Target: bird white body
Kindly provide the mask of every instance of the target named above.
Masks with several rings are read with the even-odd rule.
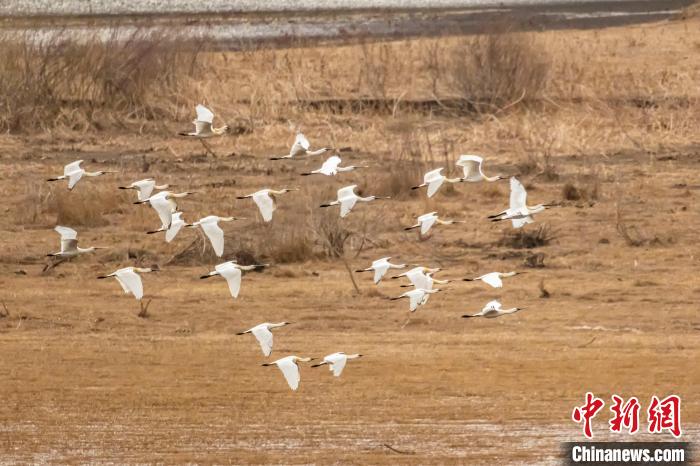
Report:
[[[182,212],[176,212],[172,214],[170,227],[166,230],[165,239],[168,243],[172,241],[181,229],[185,224],[185,221],[181,218]]]
[[[386,257],[373,261],[370,267],[365,269],[357,270],[359,272],[374,271],[374,275],[373,280],[375,284],[378,284],[389,269],[402,269],[406,267],[406,264],[393,264],[388,261],[392,258],[390,257]]]
[[[134,182],[129,185],[124,187],[120,187],[120,189],[131,189],[137,191],[137,197],[139,201],[144,201],[150,198],[154,189],[164,190],[170,186],[166,184],[164,185],[156,185],[154,178],[148,178]]]
[[[55,178],[48,179],[48,181],[57,181],[67,179],[68,181],[68,189],[72,190],[78,182],[83,176],[94,177],[103,175],[109,173],[114,173],[111,171],[106,171],[88,172],[83,169],[80,166],[83,160],[78,160],[66,165],[64,168],[63,175]]]
[[[483,309],[479,312],[475,314],[471,315],[464,315],[461,317],[466,318],[475,317],[494,318],[508,314],[512,314],[521,310],[523,308],[502,309],[501,303],[496,300],[493,300],[486,304]]]
[[[404,298],[404,297],[409,299],[409,310],[412,312],[416,311],[418,307],[424,305],[427,301],[427,296],[441,291],[440,289],[434,289],[428,290],[420,288],[416,288],[411,290],[404,293],[396,298],[390,298],[393,300]]]
[[[82,248],[78,247],[77,232],[71,228],[63,226],[57,226],[53,229],[60,235],[61,248],[59,252],[50,254],[48,256],[67,257],[73,257],[81,254],[93,252],[98,249],[102,249],[104,248],[96,247]]]
[[[292,159],[297,156],[302,155],[306,155],[310,156],[319,155],[333,149],[324,147],[316,150],[311,150],[311,146],[310,143],[303,133],[297,132],[294,142],[292,145],[288,154],[283,156],[271,157],[271,160]]]
[[[142,280],[139,273],[145,273],[155,271],[150,268],[124,267],[108,275],[99,277],[97,278],[103,278],[114,277],[119,283],[126,294],[132,294],[137,300],[141,300],[143,296],[143,287]]]
[[[438,268],[428,268],[419,266],[392,278],[407,277],[411,283],[411,285],[402,285],[402,287],[408,287],[412,285],[415,289],[432,290],[435,283],[442,284],[446,284],[450,282],[450,280],[442,280],[434,279],[431,275],[441,270]],[[426,294],[422,301],[422,304],[426,304],[430,298],[430,294]]]
[[[491,272],[472,279],[463,279],[466,281],[475,281],[479,280],[489,285],[494,288],[501,288],[503,285],[502,279],[505,278],[514,276],[518,274],[518,272],[509,272],[505,273],[497,272]]]
[[[422,184],[414,187],[411,189],[416,189],[427,186],[427,195],[429,198],[435,195],[439,189],[445,181],[452,183],[458,183],[464,180],[460,178],[453,178],[455,179],[448,178],[441,174],[442,168],[438,168],[428,172],[424,175]]]
[[[455,164],[463,169],[463,180],[467,182],[477,182],[484,181],[491,182],[505,179],[499,175],[491,177],[486,176],[483,171],[483,158],[476,155],[461,155],[459,159]]]
[[[237,264],[233,261],[228,261],[223,263],[216,265],[214,271],[201,277],[202,279],[214,276],[219,275],[225,279],[228,285],[231,295],[234,299],[238,297],[240,290],[242,274],[242,271],[247,271],[266,266],[264,265],[250,265],[246,266]]]
[[[189,192],[175,193],[168,191],[161,191],[144,200],[135,202],[135,204],[141,204],[148,203],[157,213],[161,222],[161,228],[155,232],[168,230],[171,226],[173,218],[173,214],[178,211],[177,204],[175,199],[184,197],[193,193]]]
[[[288,189],[286,188],[281,190],[263,189],[246,196],[239,196],[238,199],[243,199],[252,198],[252,199],[258,208],[263,219],[263,221],[268,222],[272,220],[273,213],[276,209],[276,204],[274,196],[283,194],[290,191],[296,190],[297,189]]]
[[[262,366],[268,366],[275,365],[279,368],[286,380],[289,386],[293,390],[297,390],[300,382],[300,376],[298,362],[308,362],[312,360],[312,358],[303,358],[292,355],[277,360],[271,363],[266,363]]]
[[[267,323],[267,322],[255,326],[250,329],[237,334],[239,335],[243,335],[251,332],[258,342],[264,355],[267,356],[271,354],[273,346],[273,335],[271,331],[272,329],[284,326],[289,324],[288,322],[274,323]]]
[[[527,193],[523,185],[514,177],[510,177],[510,204],[508,209],[500,213],[489,217],[492,221],[511,220],[514,228],[521,228],[525,225],[534,222],[533,215],[541,212],[552,205],[541,204],[531,207],[527,206]]]
[[[336,205],[340,205],[340,217],[342,218],[347,216],[358,201],[365,202],[369,202],[378,199],[388,199],[388,197],[380,197],[376,196],[360,197],[354,191],[357,185],[352,185],[341,188],[337,192],[337,200],[331,202],[320,207],[327,207]]]
[[[209,240],[216,255],[220,258],[223,254],[224,248],[224,232],[218,224],[220,222],[227,222],[235,220],[237,219],[234,217],[222,217],[211,215],[203,218],[191,224],[184,225],[190,227],[200,226],[200,227]]]
[[[448,225],[456,223],[463,223],[462,221],[452,220],[444,220],[440,219],[436,212],[430,212],[422,215],[417,218],[417,223],[410,227],[405,228],[405,230],[409,230],[417,228],[420,228],[420,232],[421,236],[427,234],[430,229],[436,224]]]
[[[228,129],[227,125],[217,128],[213,128],[213,120],[214,116],[213,112],[206,107],[200,104],[195,107],[196,113],[196,118],[193,122],[195,129],[193,132],[182,132],[180,135],[198,138],[208,138],[223,135]]]
[[[322,165],[320,169],[314,170],[308,173],[303,173],[302,175],[320,174],[327,176],[334,176],[342,172],[347,172],[352,171],[359,168],[367,168],[364,166],[355,166],[353,165],[345,167],[340,167],[341,159],[338,155],[333,155],[326,160]]]
[[[335,377],[339,377],[342,373],[345,366],[348,360],[355,359],[362,357],[362,354],[353,354],[347,355],[343,352],[338,352],[327,355],[323,358],[322,362],[311,367],[319,367],[323,365],[328,365],[330,370]]]

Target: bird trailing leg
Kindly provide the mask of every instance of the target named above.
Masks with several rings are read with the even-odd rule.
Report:
[[[48,263],[46,264],[42,270],[42,274],[45,274],[49,272],[54,268],[63,263],[68,261],[70,259],[63,257],[59,256],[55,256],[49,255],[50,259]]]
[[[147,318],[148,316],[148,308],[152,300],[153,299],[149,299],[145,306],[141,300],[139,300],[140,310],[139,314],[138,312],[138,317],[143,318]]]
[[[407,319],[404,323],[400,328],[403,330],[408,323],[409,323],[411,319],[411,315],[410,313]]]
[[[210,154],[214,157],[216,158],[218,156],[213,151],[209,145],[210,144],[206,143],[204,139],[200,138],[199,140],[205,149],[206,153],[206,154]]]

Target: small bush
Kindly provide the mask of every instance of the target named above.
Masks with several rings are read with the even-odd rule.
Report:
[[[119,37],[115,31],[108,37],[86,37],[79,42],[66,36],[63,32],[51,33],[39,40],[29,32],[17,38],[4,38],[0,40],[0,102],[3,111],[0,115],[0,131],[18,132],[36,129],[50,129],[61,124],[71,129],[101,128],[106,125],[121,126],[130,119],[139,118],[150,120],[158,119],[170,111],[171,102],[178,97],[178,87],[185,78],[193,75],[197,54],[195,44],[165,40],[157,34],[137,30],[128,37]],[[108,113],[113,119],[106,120]]]
[[[536,43],[533,35],[522,33],[512,33],[504,29],[491,34],[473,37],[465,41],[464,46],[453,51],[448,71],[451,87],[454,93],[469,102],[499,108],[517,101],[537,98],[546,82],[550,65],[548,56],[544,54],[542,47]]]
[[[526,229],[526,227],[505,234],[498,243],[499,246],[504,246],[517,249],[530,249],[548,245],[554,238],[554,236],[548,224],[543,224],[533,229]]]

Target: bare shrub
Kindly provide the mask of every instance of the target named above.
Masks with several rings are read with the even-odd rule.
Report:
[[[324,210],[313,219],[313,226],[314,232],[320,243],[323,250],[324,255],[328,257],[344,257],[346,241],[349,239],[352,233],[343,224],[342,220],[335,211]]]
[[[107,225],[109,223],[105,215],[121,212],[130,203],[127,195],[104,186],[91,186],[89,191],[83,190],[68,191],[64,189],[57,189],[49,196],[47,214],[56,214],[56,223],[73,227],[78,226],[87,226],[91,227]]]
[[[589,201],[597,200],[599,196],[600,186],[599,181],[595,180],[589,184],[566,182],[562,188],[562,196],[565,200],[576,201],[580,200]]]
[[[501,107],[522,100],[537,98],[546,82],[550,65],[549,57],[543,52],[544,48],[539,46],[533,34],[508,32],[506,27],[502,31],[466,39],[462,47],[458,47],[453,51],[447,70],[451,89],[459,97],[472,103],[485,105],[487,110]]]
[[[527,229],[523,228],[505,233],[503,237],[499,240],[498,245],[518,249],[530,249],[548,245],[555,237],[548,224],[544,223],[533,229]]]
[[[169,102],[178,95],[177,88],[183,79],[193,74],[197,51],[193,43],[164,40],[156,34],[137,30],[128,37],[118,36],[116,30],[108,37],[85,37],[79,42],[58,32],[39,39],[27,33],[17,38],[5,38],[0,41],[0,59],[4,65],[0,69],[0,105],[3,109],[0,119],[0,130],[14,132],[40,128],[48,130],[61,123],[71,129],[100,128],[106,125],[118,126],[136,118],[151,120],[158,119],[171,110]],[[119,114],[110,121],[104,120],[115,111]]]

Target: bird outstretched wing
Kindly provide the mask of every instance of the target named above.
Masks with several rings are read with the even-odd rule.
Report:
[[[275,209],[275,204],[273,199],[268,192],[264,191],[260,191],[253,194],[253,200],[258,207],[262,217],[265,222],[268,222],[272,220],[272,216]]]
[[[521,182],[514,177],[511,177],[510,180],[510,210],[516,210],[526,206],[527,198],[527,193],[524,187]]]
[[[226,279],[231,294],[233,298],[237,298],[239,294],[240,290],[242,273],[240,269],[230,262],[225,262],[227,263],[220,264],[215,267],[215,269],[222,277]]]
[[[328,176],[333,176],[337,174],[337,168],[341,162],[340,157],[334,155],[328,158],[323,164],[320,170],[321,173]]]
[[[170,226],[166,231],[165,238],[166,242],[171,242],[175,237],[184,225],[185,223],[181,216],[181,212],[177,212],[172,214],[172,218]]]
[[[75,161],[68,164],[64,167],[64,176],[67,176],[76,171],[77,171],[81,170],[80,165],[83,161],[84,160],[77,160],[79,161]]]
[[[220,258],[223,254],[224,248],[224,231],[220,228],[216,222],[207,223],[209,222],[200,224],[205,234],[209,239],[216,255]]]
[[[481,280],[489,285],[494,288],[501,288],[502,286],[502,281],[500,277],[499,277],[497,273],[490,273],[483,276],[482,276]]]
[[[136,299],[139,300],[143,297],[143,287],[141,278],[136,272],[131,269],[122,269],[118,271],[117,270],[116,275],[123,287],[133,294]]]
[[[157,195],[149,199],[150,204],[156,211],[160,219],[163,229],[168,229],[172,223],[172,219],[173,203],[164,196]]]
[[[283,374],[289,386],[293,390],[297,390],[299,385],[300,379],[299,369],[297,365],[294,361],[290,359],[284,358],[285,359],[278,360],[276,364]]]
[[[347,356],[343,353],[335,353],[325,357],[323,361],[327,361],[331,365],[331,369],[335,377],[339,377],[341,374],[346,364],[347,360]]]
[[[265,326],[255,326],[251,331],[259,343],[261,347],[262,351],[265,356],[269,356],[271,354],[273,345],[273,335],[271,331]]]
[[[211,124],[213,123],[214,113],[206,107],[200,104],[196,105],[196,122],[205,122]]]
[[[474,155],[462,155],[456,164],[457,165],[462,167],[464,180],[472,182],[480,181],[482,173],[482,165],[483,161],[482,157]]]

